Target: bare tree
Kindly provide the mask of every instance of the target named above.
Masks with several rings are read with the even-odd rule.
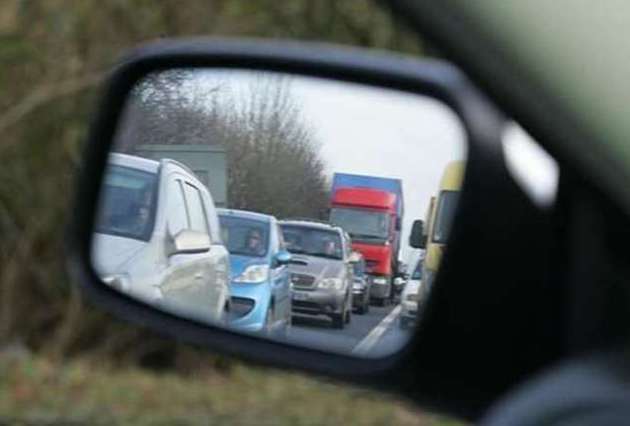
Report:
[[[151,75],[137,87],[126,108],[125,117],[117,138],[117,151],[132,152],[136,146],[146,144],[213,144],[223,146],[227,152],[228,197],[231,207],[263,212],[279,216],[320,216],[327,203],[323,162],[319,155],[319,145],[298,104],[291,94],[291,82],[288,77],[266,74],[247,74],[251,81],[244,91],[227,83],[211,84],[201,76],[181,69]]]
[[[291,95],[290,78],[260,73],[254,77],[246,92],[236,99],[229,108],[222,109],[228,116],[222,121],[227,124],[223,129],[220,139],[228,154],[229,198],[233,207],[264,212],[281,217],[297,215],[318,217],[327,204],[325,186],[324,165],[319,153],[319,145],[299,106]]]

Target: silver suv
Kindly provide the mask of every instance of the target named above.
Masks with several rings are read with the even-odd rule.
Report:
[[[186,166],[169,159],[158,161],[122,154],[111,154],[103,185],[93,241],[92,258],[96,270],[106,284],[133,297],[181,315],[211,323],[224,322],[229,301],[229,254],[222,243],[216,209],[209,191]]]
[[[280,222],[287,250],[293,255],[289,268],[291,274],[292,294],[292,312],[296,314],[309,315],[323,315],[331,318],[333,327],[341,329],[350,322],[352,309],[352,297],[353,269],[351,261],[351,248],[349,236],[341,228],[318,222],[302,220],[286,220]]]

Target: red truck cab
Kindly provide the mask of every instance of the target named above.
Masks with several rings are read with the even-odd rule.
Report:
[[[376,189],[359,187],[342,187],[336,189],[332,195],[331,201],[330,222],[341,227],[349,233],[352,238],[352,248],[362,254],[366,261],[366,269],[371,281],[370,286],[370,297],[384,305],[392,296],[392,279],[395,274],[397,255],[398,232],[400,225],[400,220],[397,215],[397,204],[396,195],[390,192]]]

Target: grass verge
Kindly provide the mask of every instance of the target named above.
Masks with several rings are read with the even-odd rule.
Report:
[[[226,374],[220,374],[210,370],[189,377],[170,373],[159,374],[135,368],[116,369],[87,360],[77,360],[58,365],[40,357],[23,357],[19,359],[0,359],[0,423],[73,423],[110,424],[115,423],[156,424],[249,425],[322,425],[326,424],[391,425],[455,425],[460,423],[424,414],[410,406],[389,396],[352,387],[336,385],[300,375],[239,365]]]

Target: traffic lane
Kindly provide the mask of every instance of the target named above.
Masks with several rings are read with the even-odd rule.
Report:
[[[367,337],[394,310],[396,306],[378,307],[371,306],[368,313],[360,315],[353,312],[351,322],[342,329],[334,329],[329,318],[325,317],[293,316],[293,326],[288,336],[289,342],[299,345],[347,354],[351,353],[357,345]],[[388,342],[395,342],[395,340],[388,339]]]
[[[380,358],[389,355],[398,351],[407,343],[412,336],[415,328],[414,326],[410,326],[403,329],[400,325],[400,315],[396,315],[396,317],[387,325],[378,339],[377,343],[370,345],[370,341],[367,337],[355,350],[356,355],[371,358]]]

